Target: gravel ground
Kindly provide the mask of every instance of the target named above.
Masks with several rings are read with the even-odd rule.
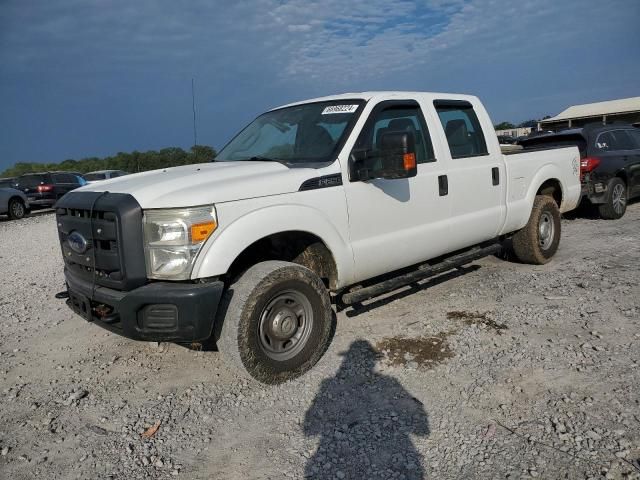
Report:
[[[216,352],[196,352],[176,345],[139,343],[113,335],[73,315],[53,294],[63,289],[62,265],[52,214],[11,222],[0,220],[0,478],[184,478],[188,479],[373,478],[396,479],[439,478],[640,478],[640,203],[635,203],[621,221],[603,221],[577,216],[563,220],[563,238],[556,259],[547,266],[522,265],[490,257],[465,269],[380,299],[358,311],[340,311],[334,344],[315,369],[297,381],[271,388],[239,380]]]

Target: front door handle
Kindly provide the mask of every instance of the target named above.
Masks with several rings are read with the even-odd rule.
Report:
[[[493,167],[492,170],[492,182],[494,186],[499,185],[500,181],[500,177],[499,168],[497,167]]]
[[[447,175],[440,175],[439,177],[438,175],[439,194],[440,196],[444,196],[448,195],[448,180]]]

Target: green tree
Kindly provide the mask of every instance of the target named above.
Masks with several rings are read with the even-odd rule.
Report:
[[[502,130],[511,129],[515,128],[514,124],[513,124],[509,122],[502,122],[494,126],[495,130]]]
[[[217,153],[214,148],[204,145],[195,145],[188,152],[178,147],[169,147],[156,151],[152,150],[144,152],[134,151],[130,153],[119,152],[115,155],[102,158],[94,157],[89,157],[78,160],[68,159],[58,163],[46,163],[18,162],[0,174],[0,177],[13,177],[28,173],[48,171],[71,171],[85,173],[92,171],[112,169],[117,170],[123,170],[131,173],[190,164],[210,162],[216,157]]]
[[[533,128],[537,127],[537,120],[533,119],[519,123],[521,124],[518,124],[518,128],[526,128],[530,127]]]

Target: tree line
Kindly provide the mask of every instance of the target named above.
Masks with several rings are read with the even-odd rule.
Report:
[[[131,173],[190,164],[210,162],[216,157],[217,152],[212,147],[204,145],[197,145],[192,147],[187,151],[177,147],[164,148],[158,151],[151,150],[144,152],[135,151],[128,153],[120,152],[115,155],[101,158],[97,157],[89,157],[78,160],[70,159],[57,163],[44,163],[20,162],[0,173],[0,177],[15,177],[27,173],[50,171],[71,171],[81,173],[85,173],[98,170],[121,170]]]

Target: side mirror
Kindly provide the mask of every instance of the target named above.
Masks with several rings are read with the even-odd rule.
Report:
[[[415,137],[411,132],[401,131],[403,132],[387,132],[382,134],[379,144],[380,148],[374,151],[354,150],[352,155],[357,179],[363,181],[376,178],[393,179],[407,178],[416,176],[417,172]]]

